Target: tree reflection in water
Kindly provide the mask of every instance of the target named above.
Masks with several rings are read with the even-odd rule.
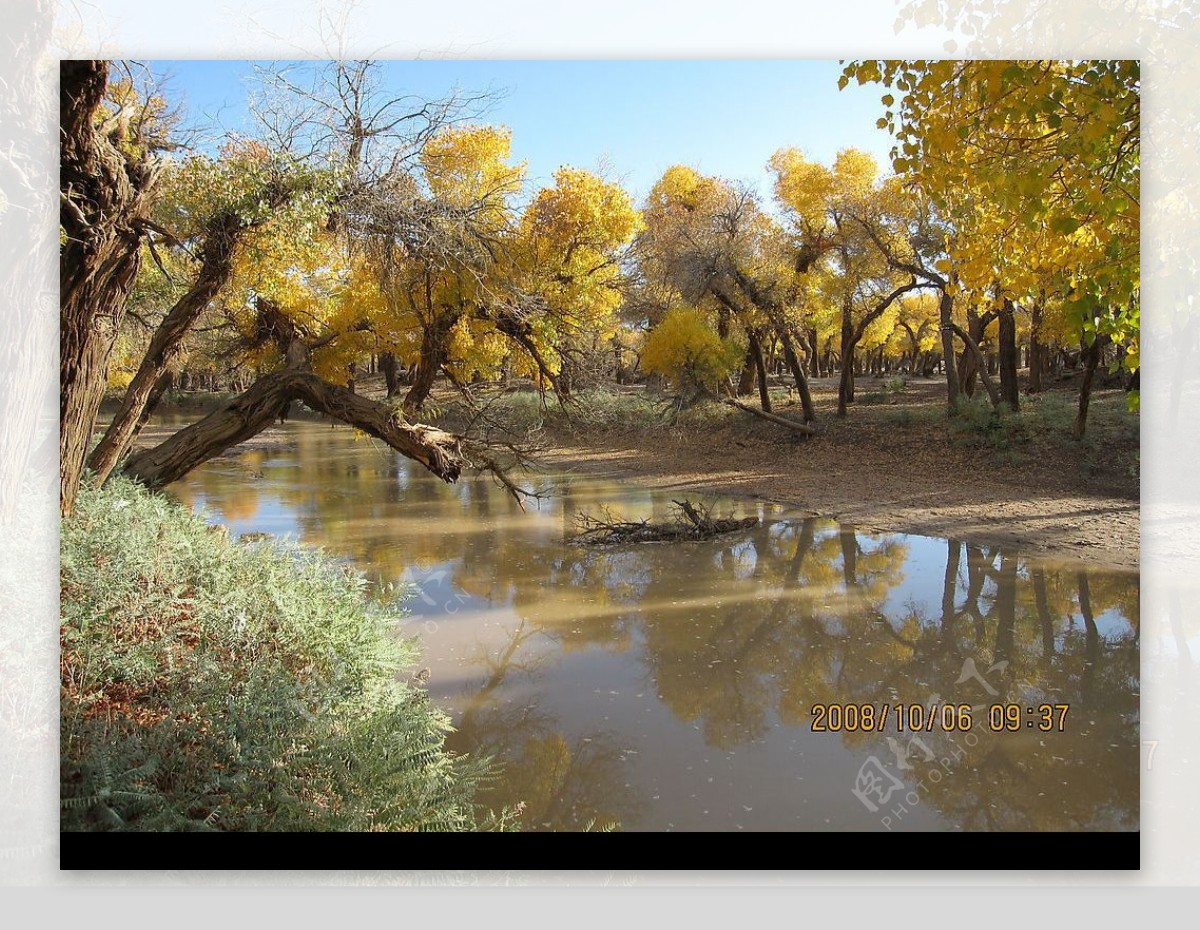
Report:
[[[1065,732],[986,733],[986,710],[976,713],[977,743],[923,797],[945,827],[969,829],[1136,829],[1138,804],[1138,585],[1136,576],[1033,560],[1003,548],[895,535],[871,536],[827,520],[792,518],[753,501],[728,505],[736,514],[762,513],[763,523],[745,534],[699,543],[587,548],[565,543],[574,514],[606,504],[617,518],[666,519],[672,496],[599,481],[548,479],[555,494],[526,514],[485,478],[447,487],[347,430],[300,422],[289,428],[294,447],[210,463],[172,489],[240,531],[289,531],[386,581],[416,581],[411,630],[436,620],[436,632],[424,632],[435,693],[455,714],[454,749],[493,754],[505,764],[492,799],[524,803],[528,826],[576,830],[590,823],[652,824],[673,778],[747,750],[791,745],[846,754],[843,824],[863,816],[849,790],[858,764],[872,755],[890,761],[895,731],[810,734],[813,704],[1070,703]],[[934,733],[920,737],[941,759],[962,735]],[[776,752],[777,779],[793,785],[800,762]],[[697,778],[696,807],[716,804]],[[684,806],[676,826],[704,827]],[[694,729],[703,743],[680,748]],[[594,690],[612,701],[584,701]]]

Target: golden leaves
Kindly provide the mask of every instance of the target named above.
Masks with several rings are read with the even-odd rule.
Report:
[[[525,175],[525,163],[509,164],[512,130],[498,126],[453,126],[444,129],[433,136],[422,150],[420,158],[425,180],[433,195],[447,203],[459,207],[482,206],[497,214],[504,213],[509,198],[520,191]]]
[[[1078,306],[1103,307],[1106,331],[1136,347],[1137,328],[1130,321],[1139,297],[1140,77],[1136,61],[865,61],[849,63],[842,77],[881,82],[901,92],[883,97],[884,106],[898,106],[892,167],[937,204],[954,229],[949,265],[939,264],[941,273],[956,272],[965,290],[1022,299],[1055,287]],[[1128,357],[1136,364],[1136,348]]]

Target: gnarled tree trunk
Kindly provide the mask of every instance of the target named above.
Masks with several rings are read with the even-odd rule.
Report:
[[[87,463],[101,481],[106,479],[116,464],[130,449],[140,430],[154,388],[180,354],[185,337],[207,305],[215,298],[231,277],[236,241],[244,226],[237,215],[232,213],[219,216],[210,223],[205,236],[200,269],[191,287],[173,306],[156,329],[146,352],[122,399],[121,406]]]
[[[777,330],[786,362],[793,375],[800,398],[805,421],[810,423],[816,421],[815,412],[807,378],[805,374],[803,365],[798,359],[790,336],[785,328],[781,327]]]
[[[431,324],[425,327],[423,332],[419,359],[414,366],[412,384],[404,399],[402,406],[406,414],[410,416],[420,409],[431,392],[436,377],[447,357],[447,340],[455,319],[440,317]]]
[[[72,512],[106,383],[110,356],[125,313],[126,303],[141,263],[141,250],[147,236],[146,218],[157,190],[158,162],[144,145],[124,150],[120,145],[129,129],[129,114],[118,112],[100,124],[96,118],[108,79],[108,61],[63,61],[61,65],[60,112],[61,151],[60,166],[60,222],[64,236],[60,252],[60,510],[64,516]]]
[[[259,433],[274,422],[295,400],[381,439],[397,451],[417,461],[449,484],[457,480],[463,467],[469,465],[461,449],[461,438],[430,426],[409,423],[392,408],[333,385],[308,371],[288,369],[261,377],[250,389],[217,411],[178,432],[158,446],[129,457],[122,471],[151,488],[160,488],[182,477],[195,467]]]

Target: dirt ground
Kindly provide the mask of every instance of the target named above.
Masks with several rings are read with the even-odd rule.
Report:
[[[821,434],[810,440],[737,411],[719,427],[701,432],[677,431],[653,437],[610,435],[581,444],[577,436],[548,455],[550,463],[661,487],[752,496],[856,525],[864,530],[948,536],[982,544],[1012,545],[1022,550],[1114,568],[1137,570],[1139,557],[1139,499],[1138,495],[1136,418],[1124,413],[1121,391],[1101,392],[1093,398],[1091,427],[1096,435],[1077,445],[1062,435],[1065,420],[1055,436],[1037,432],[1008,448],[948,430],[943,415],[944,382],[919,380],[909,384],[903,393],[876,405],[855,404],[846,420],[835,419],[835,385],[830,381],[814,381],[813,390]],[[1055,402],[1061,420],[1074,396],[1064,390]],[[775,412],[799,418],[799,410],[784,405]],[[873,380],[859,385],[859,398],[873,390]]]

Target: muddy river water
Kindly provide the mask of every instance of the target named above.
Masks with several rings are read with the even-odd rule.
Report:
[[[560,473],[530,479],[546,496],[521,508],[486,476],[447,486],[381,444],[343,427],[293,421],[275,445],[213,460],[169,490],[237,533],[271,533],[324,549],[381,581],[412,585],[399,633],[420,638],[431,696],[454,720],[451,749],[495,756],[503,765],[485,799],[523,806],[524,824],[532,829],[577,829],[615,824],[626,830],[1137,830],[1139,773],[1138,577],[943,539],[908,535],[874,535],[758,501],[706,498],[696,492],[648,490],[612,479]],[[570,543],[578,513],[666,521],[683,493],[722,514],[760,517],[758,527],[718,540],[595,548]]]

